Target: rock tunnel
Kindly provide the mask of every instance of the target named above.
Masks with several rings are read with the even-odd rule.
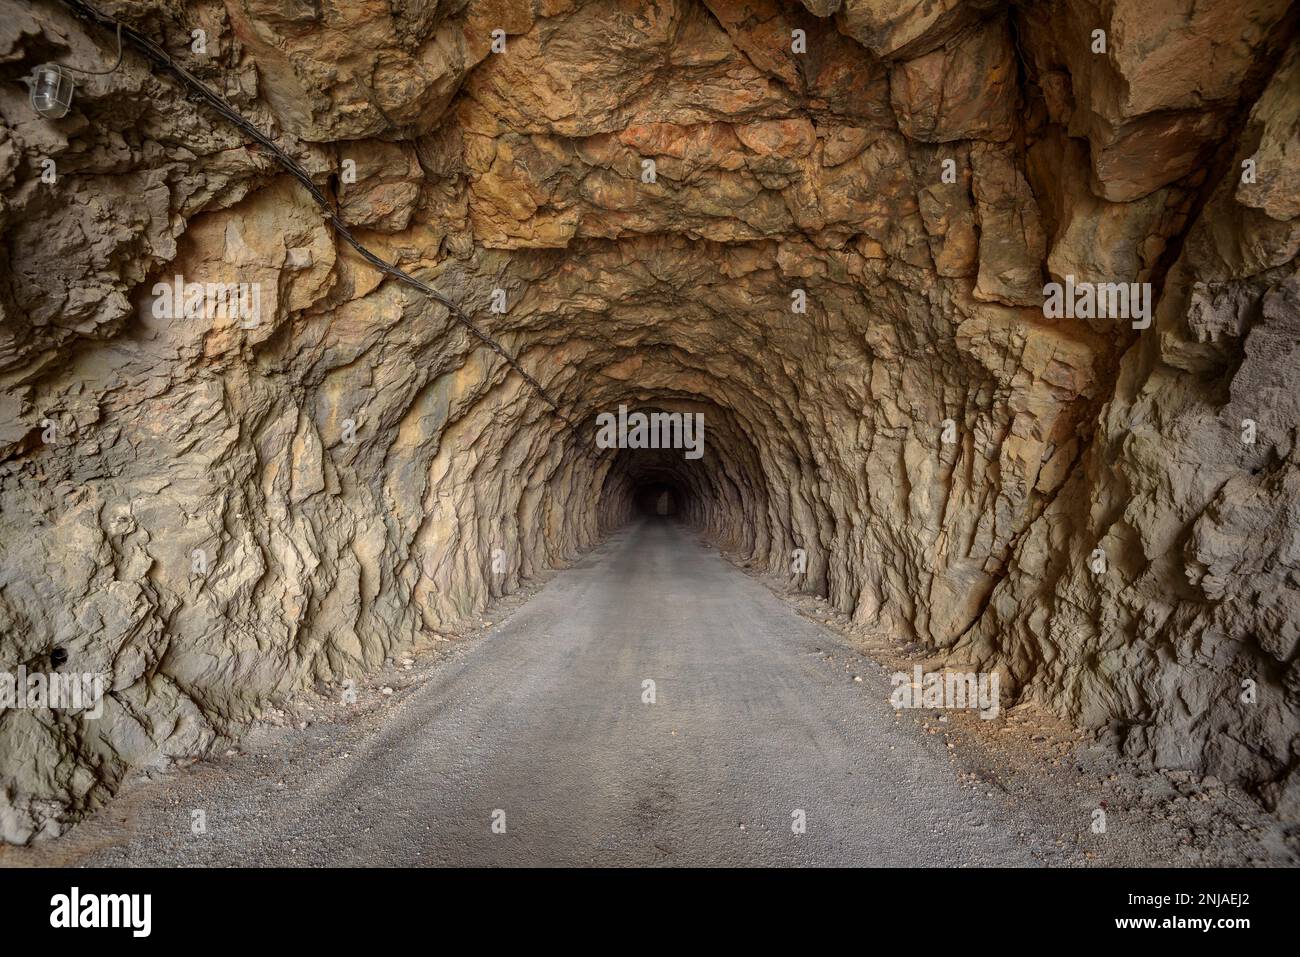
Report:
[[[1300,403],[1300,61],[1295,12],[1284,0],[994,2],[990,0],[523,0],[427,2],[230,0],[0,3],[0,654],[7,670],[65,669],[105,677],[102,718],[13,707],[0,712],[0,837],[15,843],[55,834],[110,797],[128,772],[206,754],[297,691],[365,676],[646,517],[686,525],[734,562],[820,598],[863,631],[999,677],[1009,701],[1035,701],[1134,760],[1221,777],[1282,816],[1299,817]],[[489,348],[446,307],[360,257],[278,159],[129,42],[113,72],[79,75],[68,114],[36,115],[21,80],[46,61],[107,72],[117,52],[113,28],[109,16],[173,57],[304,169],[361,245],[438,291],[503,351]],[[702,420],[702,450],[601,448],[596,417],[620,409]],[[195,284],[256,289],[257,310],[180,306]]]

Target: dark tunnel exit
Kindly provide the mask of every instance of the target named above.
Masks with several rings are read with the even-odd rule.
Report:
[[[643,516],[672,517],[677,515],[682,497],[681,489],[673,483],[655,481],[640,485],[633,491],[637,512]]]

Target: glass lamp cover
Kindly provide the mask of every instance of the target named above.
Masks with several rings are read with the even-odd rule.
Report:
[[[42,116],[51,119],[63,118],[68,112],[73,98],[74,82],[70,72],[58,64],[48,63],[36,67],[33,73],[30,91],[30,99],[33,109]]]

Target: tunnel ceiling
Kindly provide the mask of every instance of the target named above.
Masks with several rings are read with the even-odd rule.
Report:
[[[1197,4],[868,0],[446,3],[105,0],[102,9],[154,39],[303,164],[362,242],[460,304],[557,399],[561,414],[430,300],[379,273],[338,240],[307,193],[260,148],[130,51],[115,74],[79,78],[72,113],[57,122],[35,117],[19,83],[0,89],[0,541],[0,649],[8,669],[66,652],[68,669],[109,674],[112,692],[98,723],[13,709],[0,715],[0,826],[9,841],[53,832],[114,789],[127,769],[196,754],[299,687],[361,675],[439,630],[452,630],[530,576],[565,563],[637,513],[636,489],[660,481],[680,490],[679,516],[735,557],[826,598],[865,630],[1004,675],[1003,689],[1037,699],[1145,761],[1219,774],[1298,814],[1297,396],[1300,53],[1292,42],[1296,17],[1281,0],[1218,0]],[[115,54],[111,32],[78,21],[62,3],[0,1],[0,68],[10,81],[46,59],[103,70]],[[704,458],[597,448],[595,418],[620,406],[705,416]],[[1111,318],[1046,318],[1044,283],[1150,283],[1156,305],[1147,328]],[[155,283],[258,283],[261,317],[168,315]]]

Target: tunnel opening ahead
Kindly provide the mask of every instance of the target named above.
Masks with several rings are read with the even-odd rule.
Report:
[[[782,433],[758,409],[752,414],[712,402],[699,395],[633,399],[614,392],[596,406],[610,416],[593,416],[594,424],[608,423],[617,409],[616,422],[632,421],[642,411],[696,416],[695,443],[645,442],[619,442],[616,448],[593,432],[600,478],[597,506],[601,529],[612,530],[631,520],[653,517],[669,519],[689,525],[742,562],[758,561],[779,567],[787,566],[784,555],[804,545],[804,537],[788,532],[791,505],[805,501],[797,489],[797,476],[786,473],[781,465],[805,459],[801,449],[771,440]],[[800,583],[809,591],[823,593],[822,565],[809,562],[810,573]],[[780,477],[779,494],[772,496],[772,475]]]
[[[672,517],[677,514],[681,493],[679,487],[667,482],[657,481],[640,485],[632,492],[637,513],[642,516],[650,516],[662,518]]]

